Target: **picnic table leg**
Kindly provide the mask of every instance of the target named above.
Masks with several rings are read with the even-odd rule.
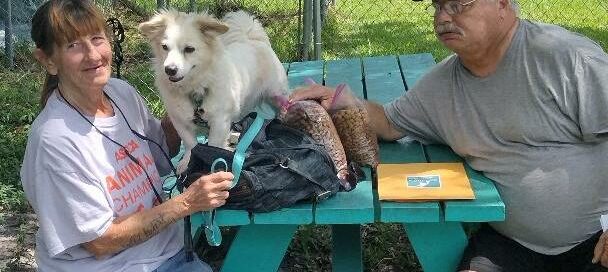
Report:
[[[352,225],[332,225],[332,240],[333,248],[332,271],[363,271],[362,256],[361,233],[361,228],[359,224]]]
[[[277,271],[289,245],[299,225],[242,225],[239,229],[231,245],[223,264],[221,271],[262,271],[264,272]]]
[[[427,272],[435,272],[456,271],[464,250],[467,244],[467,237],[460,222],[440,222],[438,223],[405,223],[404,228],[424,271]]]

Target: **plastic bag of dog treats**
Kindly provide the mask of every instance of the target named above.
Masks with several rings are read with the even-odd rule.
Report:
[[[348,191],[353,189],[356,185],[357,179],[356,174],[350,172],[347,163],[346,155],[338,134],[329,114],[320,104],[315,101],[307,100],[292,102],[288,102],[287,98],[283,96],[274,97],[280,106],[278,119],[286,125],[307,133],[318,143],[324,147],[333,161],[337,171],[337,175],[340,180],[342,189]]]
[[[369,115],[364,104],[353,95],[349,87],[345,84],[341,84],[336,87],[334,97],[328,110],[341,141],[344,147],[347,159],[362,165],[366,165],[376,167],[379,162],[379,149],[377,137],[371,128]]]

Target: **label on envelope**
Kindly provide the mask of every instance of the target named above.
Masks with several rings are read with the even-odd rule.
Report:
[[[439,175],[427,175],[423,176],[407,176],[407,187],[418,188],[440,188],[441,186],[441,179]]]

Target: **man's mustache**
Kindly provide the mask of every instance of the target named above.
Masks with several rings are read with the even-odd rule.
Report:
[[[461,30],[457,27],[451,24],[442,24],[435,26],[435,32],[439,35],[446,33],[452,33],[463,34]]]

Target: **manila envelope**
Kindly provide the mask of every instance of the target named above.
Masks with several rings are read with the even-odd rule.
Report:
[[[399,201],[416,201],[437,200],[460,199],[475,199],[475,196],[464,168],[463,163],[403,163],[399,164],[379,164],[377,169],[378,177],[378,192],[380,200]]]

